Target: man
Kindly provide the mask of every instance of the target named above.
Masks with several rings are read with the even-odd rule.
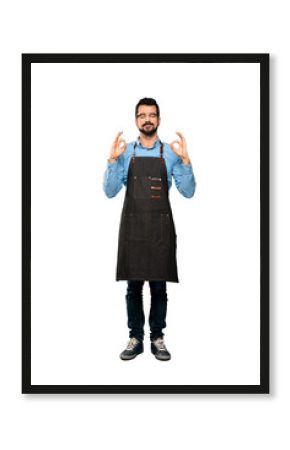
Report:
[[[153,98],[142,98],[135,107],[135,123],[141,134],[136,140],[128,144],[122,136],[122,132],[118,133],[113,143],[103,182],[104,193],[110,198],[115,196],[121,189],[123,185],[127,186],[119,229],[116,280],[128,280],[126,298],[130,341],[119,357],[123,360],[130,360],[143,352],[144,326],[145,322],[142,295],[143,286],[145,281],[149,282],[151,297],[151,304],[149,316],[151,351],[157,359],[163,361],[169,360],[171,356],[165,345],[162,329],[166,327],[167,299],[166,282],[178,282],[176,258],[176,233],[168,193],[171,186],[173,176],[177,188],[183,196],[189,198],[193,196],[195,191],[195,180],[184,136],[178,131],[179,140],[174,140],[169,144],[161,142],[156,132],[161,122],[159,106]]]

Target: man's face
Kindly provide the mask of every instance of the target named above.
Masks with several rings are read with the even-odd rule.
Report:
[[[158,119],[157,114],[157,109],[155,105],[140,105],[138,108],[138,113],[135,122],[140,132],[147,136],[151,136],[155,134],[160,123],[160,116]]]

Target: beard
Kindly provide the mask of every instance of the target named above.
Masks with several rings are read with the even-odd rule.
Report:
[[[145,135],[147,136],[151,136],[155,134],[158,128],[158,127],[159,126],[155,127],[152,125],[151,124],[150,128],[145,125],[143,127],[139,128],[139,131]]]

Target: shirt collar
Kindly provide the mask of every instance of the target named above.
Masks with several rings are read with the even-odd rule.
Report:
[[[157,139],[154,141],[153,146],[149,147],[144,147],[140,141],[140,136],[138,136],[135,142],[137,143],[137,145],[147,150],[150,150],[155,148],[157,144],[157,143],[161,142],[159,137],[157,135]]]

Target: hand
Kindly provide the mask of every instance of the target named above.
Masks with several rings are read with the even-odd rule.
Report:
[[[189,156],[187,150],[187,146],[186,141],[184,137],[181,132],[176,132],[176,133],[180,138],[180,140],[175,140],[170,143],[170,146],[174,153],[181,157],[184,164],[189,164],[190,161]],[[177,145],[177,149],[176,147]]]
[[[111,148],[110,159],[115,159],[119,156],[125,152],[127,145],[125,139],[120,137],[121,136],[123,132],[121,131],[120,133],[119,131],[113,143]]]

